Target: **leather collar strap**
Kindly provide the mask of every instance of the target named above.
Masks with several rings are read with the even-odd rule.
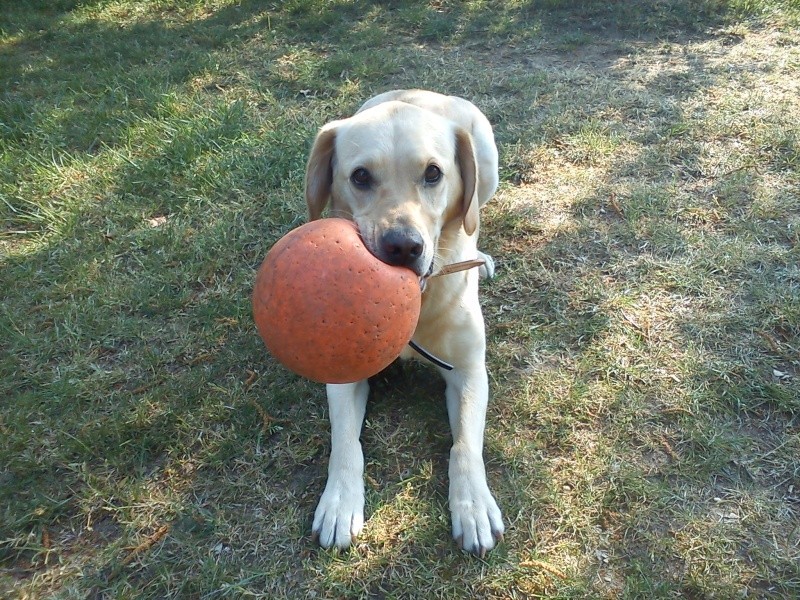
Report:
[[[486,260],[478,258],[480,259],[475,259],[463,261],[444,266],[436,273],[431,276],[433,277],[437,277],[485,265]]]
[[[473,268],[483,266],[486,260],[480,259],[473,259],[443,266],[437,273],[430,275],[430,277],[437,277],[454,273]],[[454,366],[436,357],[411,340],[408,345],[422,356],[437,366],[448,371],[453,370]],[[424,290],[427,277],[423,277],[420,281],[421,288]]]

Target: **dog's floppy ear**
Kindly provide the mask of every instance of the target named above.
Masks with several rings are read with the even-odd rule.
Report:
[[[456,156],[461,174],[463,189],[461,212],[464,229],[467,235],[471,235],[477,230],[479,215],[479,202],[477,197],[478,181],[477,160],[471,135],[463,129],[457,128],[455,133],[456,139]]]
[[[337,122],[332,122],[322,127],[318,133],[312,147],[306,169],[305,188],[305,194],[309,216],[309,220],[313,221],[320,217],[330,197],[333,180],[333,164]]]

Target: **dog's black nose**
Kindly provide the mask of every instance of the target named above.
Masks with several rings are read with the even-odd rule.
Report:
[[[389,264],[399,266],[410,266],[421,257],[424,250],[424,243],[422,237],[416,230],[409,228],[395,228],[387,230],[381,237],[380,244],[382,255],[381,259]]]

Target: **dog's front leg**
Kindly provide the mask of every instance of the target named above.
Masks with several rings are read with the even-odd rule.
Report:
[[[364,488],[363,475],[364,461],[359,437],[365,413],[369,384],[364,380],[352,384],[326,385],[331,427],[331,454],[329,462],[327,483],[315,513],[312,529],[313,535],[325,549],[334,546],[341,549],[347,548],[363,528],[364,516]]]
[[[447,384],[446,393],[448,412],[453,438],[453,444],[450,455],[449,472],[450,483],[449,494],[453,536],[463,549],[482,557],[502,539],[504,528],[501,513],[494,498],[487,485],[483,454],[483,442],[488,395],[488,379],[485,367],[481,360],[466,368],[460,368],[443,373]]]

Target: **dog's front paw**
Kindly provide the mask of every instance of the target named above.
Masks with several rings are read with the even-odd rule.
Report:
[[[363,483],[350,485],[329,481],[316,509],[312,529],[312,535],[322,547],[327,548],[335,547],[339,549],[347,549],[363,529],[364,517],[364,490]]]
[[[493,496],[484,482],[465,481],[454,486],[451,482],[450,505],[453,537],[461,548],[482,558],[503,539],[504,527],[501,513]]]
[[[480,277],[486,279],[490,279],[494,277],[495,271],[495,263],[493,257],[485,253],[478,251],[478,257],[484,260],[486,262],[479,269]]]

